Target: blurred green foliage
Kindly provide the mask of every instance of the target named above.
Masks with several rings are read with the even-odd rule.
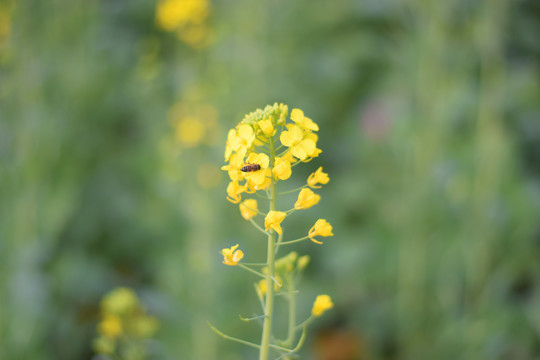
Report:
[[[132,287],[162,325],[150,352],[155,359],[253,359],[253,351],[217,338],[206,325],[208,319],[231,334],[258,341],[259,328],[238,321],[237,308],[248,318],[257,312],[253,278],[220,265],[219,249],[240,243],[246,254],[263,254],[256,231],[239,216],[238,208],[225,200],[225,175],[217,171],[223,160],[225,132],[251,110],[278,101],[302,109],[321,126],[319,146],[324,151],[309,169],[296,169],[290,182],[293,189],[320,165],[331,175],[319,205],[286,224],[288,233],[303,232],[307,220],[319,216],[329,219],[336,235],[321,246],[307,242],[297,251],[311,256],[299,300],[308,315],[316,293],[330,293],[336,305],[320,328],[312,330],[303,358],[335,359],[533,359],[540,357],[539,185],[540,177],[540,42],[540,4],[533,0],[509,1],[421,0],[311,1],[212,1],[205,23],[204,43],[196,45],[197,34],[188,36],[156,26],[156,1],[2,0],[0,6],[0,359],[91,359],[101,297],[117,286]]]

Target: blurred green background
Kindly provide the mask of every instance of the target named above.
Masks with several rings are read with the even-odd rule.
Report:
[[[335,235],[323,244],[301,243],[296,250],[313,258],[301,285],[299,317],[306,316],[317,293],[329,293],[337,306],[312,326],[301,358],[329,360],[392,359],[540,359],[540,3],[535,0],[410,0],[316,1],[96,0],[0,1],[0,11],[0,359],[60,360],[90,359],[103,295],[119,285],[133,288],[162,326],[151,344],[151,359],[237,360],[257,358],[253,350],[217,337],[207,326],[207,320],[229,334],[258,342],[258,325],[239,322],[238,315],[251,316],[259,311],[251,274],[221,264],[220,249],[239,243],[250,256],[264,256],[257,231],[240,217],[237,207],[226,200],[226,173],[220,171],[227,132],[249,112],[277,101],[299,108],[320,125],[319,146],[324,152],[310,163],[294,168],[290,188],[300,185],[320,165],[332,179],[321,191],[320,205],[291,217],[284,230],[292,234],[304,234],[318,217],[333,223]]]

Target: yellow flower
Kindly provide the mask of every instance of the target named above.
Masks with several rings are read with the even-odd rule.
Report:
[[[244,219],[248,220],[256,216],[258,208],[258,204],[257,200],[253,199],[248,199],[239,205],[239,206],[241,214]]]
[[[285,159],[276,156],[275,160],[274,167],[272,170],[275,179],[285,180],[288,179],[291,175],[292,173],[291,166],[290,162]]]
[[[319,129],[318,125],[315,123],[309,118],[305,117],[303,111],[299,109],[293,109],[291,113],[291,120],[298,124],[301,127],[307,130],[318,131]]]
[[[265,229],[267,230],[271,229],[275,230],[278,234],[282,234],[281,222],[285,219],[286,215],[286,213],[285,212],[277,211],[270,211],[265,218]]]
[[[241,170],[241,168],[244,164],[243,158],[241,158],[236,154],[231,154],[229,164],[221,167],[221,171],[222,170],[228,171],[228,174],[231,181],[240,181],[244,179],[244,176]]]
[[[244,253],[240,250],[235,250],[237,249],[239,245],[238,244],[230,248],[226,248],[222,249],[222,255],[224,256],[224,260],[223,263],[227,265],[231,265],[233,266],[237,265],[240,260],[244,257]]]
[[[176,128],[176,136],[185,147],[190,148],[194,147],[200,143],[204,139],[205,131],[206,131],[204,123],[200,119],[193,117],[185,117],[180,120]]]
[[[235,203],[239,203],[241,200],[241,193],[245,192],[247,190],[246,189],[245,185],[240,185],[237,181],[234,181],[230,182],[227,188],[228,197],[227,198],[230,202]]]
[[[324,219],[320,219],[318,220],[317,220],[314,226],[309,230],[308,235],[311,240],[316,243],[321,244],[323,243],[314,239],[315,236],[321,236],[326,237],[333,236],[332,229],[333,229],[330,223],[329,223]]]
[[[252,144],[255,139],[255,135],[252,126],[247,124],[240,124],[237,129],[231,129],[228,134],[228,139],[227,139],[225,155],[225,160],[227,160],[233,151],[237,152],[240,158],[244,158],[248,149],[250,148]]]
[[[310,261],[310,256],[308,255],[304,255],[298,259],[297,266],[299,270],[303,270],[306,268]]]
[[[122,326],[122,322],[119,316],[112,314],[106,314],[99,324],[98,329],[101,335],[108,338],[114,339],[120,336],[123,330]]]
[[[115,289],[106,295],[101,302],[101,306],[102,310],[106,313],[120,315],[128,313],[136,309],[138,305],[138,300],[135,292],[131,289],[125,287],[121,287]]]
[[[264,135],[268,137],[272,137],[275,133],[274,128],[271,121],[272,120],[266,119],[259,121],[258,124]]]
[[[301,160],[305,160],[307,158],[312,154],[316,152],[316,142],[312,139],[314,137],[304,138],[304,133],[302,129],[298,126],[294,125],[288,125],[288,130],[281,133],[280,138],[281,143],[289,148],[292,155]]]
[[[321,188],[321,186],[317,186],[317,184],[326,184],[330,181],[328,174],[323,172],[321,167],[319,167],[316,172],[312,173],[308,178],[307,183],[310,187],[315,188]]]
[[[263,183],[254,183],[249,177],[247,180],[247,186],[252,193],[256,192],[255,191],[264,189],[270,187],[271,183],[271,175],[272,173],[269,167],[265,169],[261,169],[259,172],[265,176],[257,177],[253,177],[257,180],[263,179]]]
[[[257,284],[258,289],[263,297],[266,294],[267,288],[267,283],[265,279],[261,279]],[[275,278],[274,285],[274,291],[278,291],[282,286],[283,282],[280,276],[276,274],[275,273],[274,280]]]
[[[155,334],[159,327],[159,323],[155,317],[143,315],[138,317],[132,321],[133,332],[140,338],[149,338]]]
[[[191,23],[198,24],[202,23],[208,15],[209,11],[209,7],[206,0],[160,0],[156,10],[156,21],[159,26],[165,30],[172,31],[179,27],[181,27]]]
[[[306,209],[311,207],[318,203],[320,200],[320,195],[316,194],[308,188],[303,188],[300,192],[298,196],[298,200],[296,202],[294,206],[295,209]]]
[[[269,164],[269,158],[267,154],[261,153],[250,153],[245,163],[252,164],[259,164],[261,168],[260,170],[251,172],[244,173],[244,177],[251,183],[255,186],[261,186],[265,182],[266,178],[268,172],[266,170]]]
[[[334,304],[333,304],[331,299],[330,296],[326,295],[318,295],[314,303],[312,310],[312,315],[317,317],[321,316],[324,312],[332,308],[333,308]]]

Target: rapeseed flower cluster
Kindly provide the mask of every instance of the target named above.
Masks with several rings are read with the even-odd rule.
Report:
[[[240,215],[268,237],[265,263],[248,263],[243,261],[245,255],[238,244],[222,250],[224,264],[242,268],[262,278],[254,284],[264,312],[259,318],[264,318],[263,332],[260,345],[250,344],[259,349],[259,360],[269,359],[270,348],[276,350],[284,357],[294,354],[302,345],[305,338],[306,326],[314,319],[333,307],[333,303],[328,295],[319,295],[315,301],[310,317],[299,325],[296,321],[296,288],[299,277],[310,261],[308,256],[300,256],[294,251],[279,259],[275,258],[281,246],[289,245],[309,239],[315,243],[322,244],[317,238],[333,236],[333,226],[325,219],[318,219],[305,236],[294,240],[284,240],[284,230],[283,226],[294,212],[308,209],[319,203],[321,196],[312,190],[320,188],[329,182],[329,175],[320,167],[308,176],[304,185],[299,188],[278,193],[277,186],[291,177],[294,167],[317,158],[323,151],[317,147],[319,126],[299,109],[292,109],[289,117],[289,109],[287,105],[275,103],[246,115],[227,135],[224,157],[226,164],[221,168],[228,173],[230,181],[227,187],[227,198],[231,203],[238,204]],[[277,292],[289,303],[289,323],[287,336],[283,341],[272,334],[272,322],[274,297]],[[295,202],[290,203],[289,208],[277,210],[277,196],[298,192]],[[213,328],[220,336],[247,344],[246,342],[226,335]],[[295,347],[294,345],[299,331],[303,331]],[[258,271],[252,266],[262,266]],[[261,200],[267,204],[260,204]]]
[[[209,0],[161,0],[157,2],[156,15],[156,22],[158,26],[164,30],[171,32],[175,32],[180,40],[189,45],[196,48],[204,47],[210,43],[212,38],[213,32],[207,23],[211,10],[211,6]]]
[[[152,337],[157,330],[159,325],[157,319],[151,316],[147,315],[145,310],[140,303],[134,291],[128,288],[121,287],[113,290],[102,299],[100,307],[102,313],[100,322],[97,327],[98,337],[94,340],[93,347],[96,353],[108,355],[114,358],[136,360],[146,358],[146,348],[144,340]]]

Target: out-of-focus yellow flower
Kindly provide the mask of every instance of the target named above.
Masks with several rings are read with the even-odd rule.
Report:
[[[291,120],[298,124],[301,127],[306,130],[316,131],[320,130],[319,129],[318,125],[309,118],[304,116],[303,110],[297,109],[296,108],[292,110],[291,115]]]
[[[197,179],[200,186],[205,189],[215,188],[220,183],[222,175],[217,167],[213,164],[203,164],[198,167],[197,174]]]
[[[295,209],[306,209],[311,207],[317,204],[320,200],[320,195],[316,194],[308,188],[303,188],[300,192],[298,196],[298,200],[296,202],[294,206]]]
[[[161,28],[168,31],[172,31],[180,27],[190,24],[200,24],[207,18],[209,11],[209,5],[207,0],[159,0],[156,11],[156,21]]]
[[[231,182],[230,182],[227,188],[228,197],[227,198],[230,202],[235,203],[235,204],[240,202],[241,200],[241,193],[245,192],[246,190],[246,186],[244,185],[240,185],[237,181],[233,181]]]
[[[138,300],[136,295],[133,290],[125,287],[121,287],[114,290],[104,297],[101,303],[101,307],[104,312],[110,314],[120,315],[128,313],[132,311],[138,307]]]
[[[321,188],[321,186],[320,185],[318,186],[317,184],[327,184],[330,180],[328,174],[323,172],[321,167],[320,166],[317,170],[308,177],[307,183],[310,187],[315,188]]]
[[[112,314],[106,314],[105,316],[99,324],[98,329],[101,335],[111,339],[115,339],[121,335],[123,331],[122,322],[119,316]]]
[[[265,136],[270,137],[274,135],[275,134],[274,127],[270,119],[265,119],[258,122],[259,129],[260,128],[261,129]]]
[[[310,261],[310,256],[308,255],[304,255],[298,259],[297,266],[299,270],[303,270],[306,268]]]
[[[112,355],[115,351],[116,343],[115,339],[113,339],[105,337],[97,337],[93,342],[93,348],[96,353],[101,354]]]
[[[262,296],[266,295],[267,289],[267,283],[265,279],[261,279],[257,284],[258,289],[260,292]],[[274,284],[274,291],[278,291],[282,286],[283,285],[283,281],[281,277],[279,275],[275,274],[274,279],[275,279]]]
[[[298,259],[298,253],[294,251],[293,251],[288,254],[276,260],[275,265],[275,271],[281,273],[285,273],[292,272],[294,269],[295,264],[297,259]]]
[[[321,236],[326,237],[333,236],[332,229],[333,229],[330,223],[329,223],[324,219],[320,219],[318,220],[317,220],[314,226],[309,230],[308,235],[311,240],[316,243],[321,244],[323,243],[314,239],[315,236]]]
[[[282,144],[290,148],[291,154],[302,161],[306,159],[315,152],[316,148],[316,142],[311,138],[304,138],[304,132],[299,126],[295,125],[287,125],[288,130],[281,133],[280,138]]]
[[[328,310],[333,308],[334,305],[330,297],[331,296],[326,295],[322,294],[324,295],[318,295],[314,303],[312,310],[312,315],[318,317]]]
[[[272,229],[278,233],[278,234],[282,234],[281,222],[285,219],[286,215],[286,213],[285,212],[277,211],[270,211],[267,215],[265,219],[265,229],[267,230]]]
[[[0,43],[1,43],[3,39],[9,37],[11,32],[11,19],[8,12],[0,6]]]
[[[257,213],[258,208],[258,204],[257,200],[253,199],[247,199],[239,205],[240,210],[241,214],[244,219],[248,220],[256,216],[258,212]]]
[[[222,255],[224,256],[224,260],[223,262],[224,264],[233,266],[237,265],[240,260],[244,257],[244,253],[240,250],[235,250],[237,249],[239,245],[238,244],[230,248],[226,248],[222,249]]]
[[[261,169],[257,171],[247,172],[242,175],[255,186],[261,186],[265,181],[267,172],[266,170],[269,164],[269,158],[267,154],[261,153],[255,153],[251,152],[246,161],[247,164],[259,164]]]
[[[149,316],[143,315],[145,316],[138,316],[132,323],[133,331],[138,337],[143,338],[150,338],[155,334],[159,327],[159,323],[155,317]]]
[[[177,137],[184,146],[190,148],[194,147],[200,143],[204,139],[205,135],[205,126],[203,122],[199,119],[194,117],[183,117],[179,122],[176,129],[176,133]]]
[[[272,170],[274,177],[275,178],[281,180],[285,180],[289,178],[291,176],[292,172],[291,167],[291,163],[285,159],[276,156],[274,166]]]

